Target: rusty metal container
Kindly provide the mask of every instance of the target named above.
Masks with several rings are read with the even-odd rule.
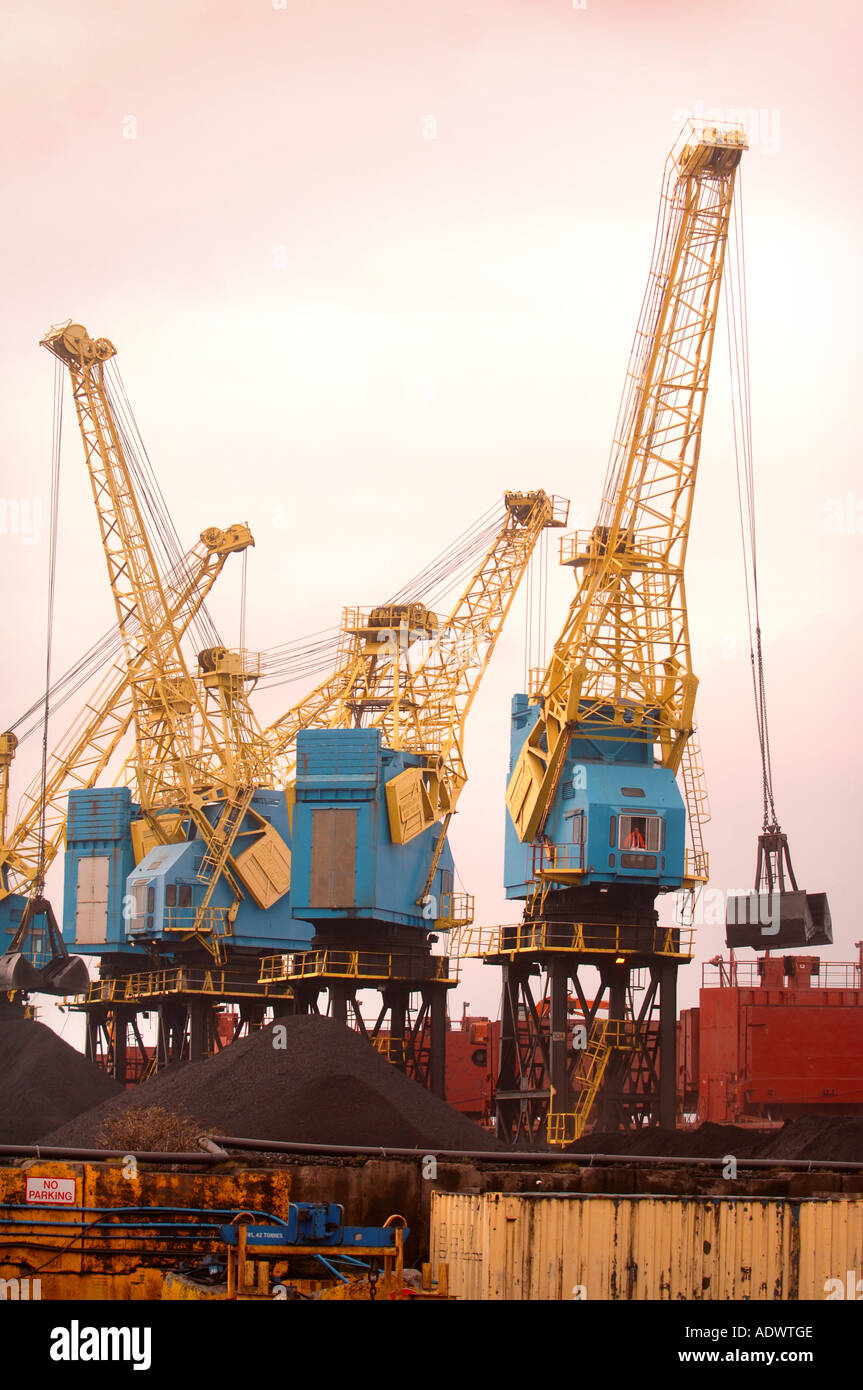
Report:
[[[435,1276],[442,1262],[448,1263],[450,1291],[458,1298],[473,1300],[743,1300],[825,1299],[832,1279],[846,1282],[848,1270],[863,1279],[863,1198],[801,1199],[647,1196],[468,1194],[432,1193],[430,1251]]]

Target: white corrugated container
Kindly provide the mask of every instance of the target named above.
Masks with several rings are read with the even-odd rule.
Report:
[[[450,1291],[458,1297],[473,1300],[668,1299],[753,1300],[824,1299],[828,1279],[846,1280],[848,1270],[863,1280],[863,1199],[625,1196],[569,1194],[456,1194],[432,1193],[430,1249],[435,1278],[440,1262],[448,1262]]]

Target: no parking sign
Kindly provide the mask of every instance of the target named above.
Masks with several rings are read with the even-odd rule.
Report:
[[[26,1194],[25,1199],[27,1204],[44,1205],[75,1206],[76,1201],[76,1180],[47,1177],[27,1177],[26,1182]]]

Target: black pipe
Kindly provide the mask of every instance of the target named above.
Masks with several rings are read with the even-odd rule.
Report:
[[[555,1154],[544,1151],[533,1153],[528,1150],[476,1151],[316,1144],[222,1136],[214,1136],[214,1142],[225,1148],[275,1153],[415,1159],[430,1157],[522,1165],[555,1164],[581,1168],[602,1164],[625,1166],[646,1165],[723,1168],[727,1161],[725,1157],[674,1156],[588,1153]],[[0,1145],[0,1157],[19,1157],[95,1161],[132,1157],[141,1162],[155,1164],[197,1164],[210,1165],[225,1162],[225,1157],[207,1153],[174,1153],[13,1145]],[[736,1160],[738,1168],[811,1171],[863,1172],[863,1162],[770,1158],[741,1158]]]
[[[598,1163],[625,1166],[636,1164],[724,1167],[727,1161],[725,1157],[696,1157],[585,1153],[551,1153],[544,1151],[533,1153],[528,1150],[480,1151],[370,1147],[343,1145],[330,1145],[251,1139],[213,1135],[215,1142],[224,1148],[245,1149],[278,1153],[388,1157],[421,1159],[428,1156],[439,1158],[480,1160],[489,1163],[508,1162],[526,1164],[551,1163],[590,1167]],[[828,1169],[854,1172],[863,1171],[863,1162],[819,1160],[786,1160],[779,1158],[742,1158],[736,1160],[738,1167],[806,1170]]]
[[[183,1153],[74,1148],[66,1146],[60,1147],[47,1147],[39,1145],[0,1145],[0,1157],[24,1157],[40,1159],[63,1159],[89,1161],[134,1157],[139,1162],[175,1164],[213,1164],[225,1162],[227,1155],[199,1152]]]

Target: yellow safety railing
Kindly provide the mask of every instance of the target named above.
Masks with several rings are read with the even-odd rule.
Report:
[[[340,949],[321,949],[265,958],[261,964],[259,983],[266,983],[324,977],[378,980],[411,978],[448,981],[458,978],[450,971],[450,958],[446,956],[430,956],[425,958],[426,971],[419,968],[414,956],[409,964],[402,954]]]
[[[550,876],[559,873],[571,874],[585,872],[585,846],[580,843],[549,844],[541,843],[532,846],[532,877]]]
[[[404,1044],[401,1038],[381,1037],[379,1036],[373,1039],[374,1046],[389,1063],[396,1065],[401,1065],[405,1062]]]
[[[127,1002],[171,994],[186,993],[201,994],[216,997],[262,997],[256,983],[244,976],[220,969],[202,969],[172,968],[159,971],[141,972],[118,978],[91,982],[87,993],[68,999],[89,1003],[108,1003]]]
[[[528,951],[557,951],[629,955],[661,955],[687,959],[692,956],[695,930],[692,926],[637,928],[630,926],[576,923],[542,920],[519,923],[515,925],[481,929],[489,934],[485,955],[512,954]]]
[[[455,931],[449,936],[448,947],[450,959],[456,963],[466,959],[479,959],[488,954],[493,954],[501,928],[470,925]]]
[[[685,851],[684,880],[688,880],[705,883],[709,880],[709,852],[704,850],[696,851],[687,847]]]
[[[292,958],[290,954],[281,954],[263,958],[261,962],[259,977],[259,983],[272,983],[286,981],[292,972],[291,962]]]
[[[615,559],[622,567],[638,569],[661,565],[666,561],[668,552],[668,540],[646,536],[640,532],[637,537],[620,537]],[[580,565],[604,559],[608,553],[605,541],[592,530],[580,529],[563,535],[559,541],[559,561],[561,565]]]
[[[473,922],[475,900],[473,895],[465,892],[454,892],[441,895],[439,906],[439,915],[435,920],[435,926],[441,930],[448,930],[468,926]]]
[[[166,930],[170,932],[191,932],[194,928],[198,912],[194,907],[187,908],[165,907],[164,924]],[[199,930],[211,932],[216,936],[222,937],[230,934],[231,928],[227,915],[227,909],[220,907],[207,907],[202,914]]]

